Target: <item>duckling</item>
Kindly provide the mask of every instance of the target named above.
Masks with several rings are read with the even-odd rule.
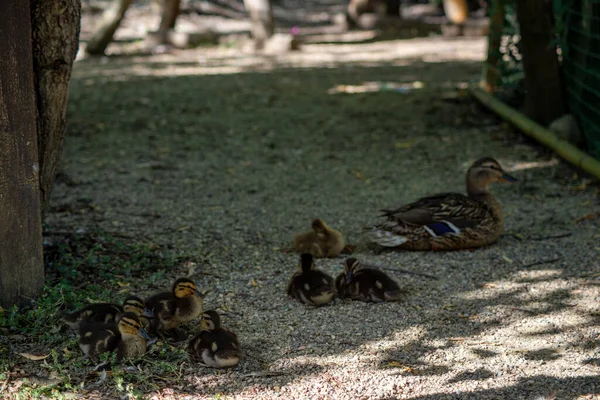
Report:
[[[356,258],[347,258],[344,263],[344,272],[336,277],[335,286],[339,297],[368,302],[396,301],[400,299],[402,295],[402,291],[396,282],[383,272],[373,268],[364,268]]]
[[[144,354],[147,347],[147,341],[150,337],[143,328],[138,316],[132,312],[124,312],[118,319],[117,323],[98,323],[90,321],[83,321],[80,326],[78,342],[81,349],[87,356],[92,358],[97,356],[102,353],[116,351],[118,360],[126,358],[135,358]]]
[[[516,182],[517,179],[506,173],[495,159],[488,157],[477,159],[469,168],[466,175],[467,196],[459,193],[444,193],[419,199],[415,202],[393,210],[382,210],[385,221],[367,229],[369,239],[380,246],[412,250],[434,250],[438,251],[476,248],[494,243],[503,232],[503,218],[501,206],[488,190],[488,185],[495,182]]]
[[[86,321],[97,323],[116,323],[119,316],[125,312],[132,312],[139,316],[144,326],[148,326],[149,320],[153,315],[151,311],[146,308],[142,299],[136,296],[131,295],[125,299],[122,306],[118,304],[110,303],[96,303],[86,306],[81,309],[71,313],[63,313],[62,317],[66,324],[73,329],[77,328],[81,322]]]
[[[193,280],[186,278],[179,278],[174,282],[171,292],[164,292],[158,293],[146,299],[146,305],[152,311],[154,315],[150,322],[150,329],[154,332],[159,333],[172,330],[198,317],[202,314],[202,310],[204,294],[198,290]]]
[[[312,226],[313,231],[299,234],[294,237],[294,247],[297,252],[304,253],[309,253],[317,258],[334,257],[339,255],[346,247],[345,239],[342,233],[330,227],[321,218],[313,219]]]
[[[222,327],[219,314],[215,310],[205,311],[202,317],[201,332],[189,341],[188,352],[192,359],[200,361],[207,366],[217,368],[221,368],[232,367],[238,364],[241,356],[239,341],[236,334]]]
[[[310,253],[304,253],[300,257],[301,261],[299,265],[298,270],[292,277],[287,290],[288,295],[307,305],[321,306],[329,303],[333,300],[335,293],[333,286],[333,279],[328,275],[323,272],[315,269],[313,257]]]

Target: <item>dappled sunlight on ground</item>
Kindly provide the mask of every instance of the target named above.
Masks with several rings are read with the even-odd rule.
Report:
[[[237,49],[215,48],[203,48],[150,57],[146,56],[110,57],[99,59],[85,59],[77,62],[73,76],[79,79],[103,76],[122,79],[128,76],[168,76],[218,74],[231,74],[243,72],[271,71],[280,68],[323,68],[388,65],[393,66],[403,66],[413,61],[440,62],[449,60],[464,61],[482,61],[485,53],[486,43],[485,38],[458,39],[450,40],[435,37],[404,40],[394,40],[362,44],[305,44],[301,51],[288,53],[281,55],[259,55]]]

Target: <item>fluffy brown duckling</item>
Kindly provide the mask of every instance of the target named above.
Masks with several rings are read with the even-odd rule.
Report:
[[[305,253],[301,255],[298,270],[292,277],[289,283],[287,290],[288,295],[307,305],[321,306],[329,303],[333,300],[335,293],[333,286],[333,280],[330,276],[315,268],[314,260],[311,254]]]
[[[232,367],[238,364],[241,356],[240,345],[236,334],[222,327],[219,314],[215,310],[210,310],[203,314],[200,333],[190,340],[188,347],[188,352],[191,358],[202,363],[207,366],[215,368],[223,368]]]
[[[344,272],[339,275],[335,281],[335,286],[339,297],[369,302],[398,301],[402,296],[403,292],[397,283],[383,272],[373,268],[364,268],[356,258],[347,258],[344,263]]]
[[[337,256],[347,247],[344,237],[342,233],[330,227],[321,218],[313,219],[312,226],[313,231],[297,234],[294,239],[294,247],[297,252],[302,253],[309,253],[318,258],[333,257]]]
[[[89,321],[84,321],[80,324],[78,341],[81,349],[87,356],[93,358],[102,353],[116,351],[118,360],[126,358],[135,358],[144,354],[147,347],[147,341],[150,337],[143,328],[138,316],[132,312],[124,312],[118,319],[117,323],[97,323]]]
[[[91,304],[71,313],[63,313],[62,318],[70,328],[76,329],[83,321],[87,321],[95,323],[116,323],[120,315],[126,312],[134,312],[139,318],[144,326],[148,326],[149,320],[153,315],[151,311],[147,309],[142,298],[132,295],[125,299],[122,306],[118,304],[110,303],[97,303]]]
[[[182,325],[197,318],[202,314],[202,310],[204,294],[198,290],[194,281],[188,278],[179,278],[174,282],[171,292],[163,292],[153,295],[146,300],[145,305],[152,311],[154,315],[150,322],[150,329],[158,334],[173,330]]]

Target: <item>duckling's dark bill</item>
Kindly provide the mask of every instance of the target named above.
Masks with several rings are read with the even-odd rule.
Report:
[[[154,313],[150,310],[146,308],[144,308],[141,313],[140,315],[144,317],[150,318],[154,317]]]
[[[138,331],[138,335],[147,340],[150,340],[151,338],[148,333],[147,333],[145,329],[141,328]]]

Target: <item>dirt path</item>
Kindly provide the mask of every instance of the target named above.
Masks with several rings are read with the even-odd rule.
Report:
[[[90,232],[97,230],[138,243],[168,246],[183,260],[172,269],[138,273],[127,279],[129,291],[145,294],[169,286],[174,277],[190,273],[201,286],[211,290],[206,307],[225,309],[224,324],[238,333],[246,354],[238,368],[221,373],[178,359],[166,380],[148,372],[171,356],[156,350],[146,356],[141,372],[118,377],[152,398],[411,399],[476,399],[592,398],[600,393],[599,302],[599,220],[573,221],[598,210],[598,189],[462,96],[443,99],[478,76],[485,46],[482,40],[443,42],[437,39],[344,46],[311,45],[303,53],[278,59],[239,56],[228,50],[197,50],[161,58],[109,60],[107,65],[87,60],[76,65],[69,110],[69,132],[63,166],[64,173],[53,194],[53,209],[48,218],[48,230]],[[492,189],[504,205],[507,232],[495,246],[474,251],[446,253],[375,252],[366,246],[359,232],[383,207],[400,204],[437,191],[463,190],[465,169],[476,157],[492,154],[521,180],[518,185],[498,185]],[[371,305],[337,299],[333,305],[313,310],[285,298],[285,287],[297,264],[297,255],[281,253],[295,232],[306,230],[315,215],[323,218],[358,244],[357,258],[437,275],[439,282],[399,274],[394,276],[409,292],[404,303]],[[367,81],[401,82],[412,90],[331,95],[328,90]],[[79,392],[78,396],[115,398],[119,380],[110,378],[98,386]],[[319,261],[319,267],[337,275],[342,259]],[[326,68],[281,68],[320,64]],[[80,382],[73,371],[70,384],[77,388]],[[114,284],[113,293],[122,293],[122,285]],[[72,339],[67,348],[78,351]]]

